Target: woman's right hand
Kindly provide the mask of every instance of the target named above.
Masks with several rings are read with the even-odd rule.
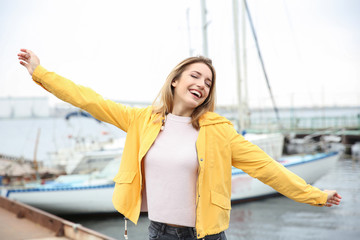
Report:
[[[33,72],[38,65],[40,64],[40,60],[32,51],[25,49],[20,49],[20,51],[22,52],[18,53],[18,59],[20,60],[20,64],[27,68],[28,71],[31,76],[32,76]]]
[[[335,205],[339,205],[341,201],[342,197],[336,192],[338,191],[332,190],[324,190],[324,192],[326,192],[328,194],[327,201],[325,205],[325,206],[330,207],[334,205],[335,203]]]

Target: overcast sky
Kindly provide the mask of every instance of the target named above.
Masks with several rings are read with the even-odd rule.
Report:
[[[200,0],[111,1],[107,0],[88,1],[70,0],[0,0],[0,97],[39,96],[49,96],[52,103],[59,103],[54,97],[32,82],[30,77],[24,68],[18,64],[17,55],[20,48],[32,49],[40,58],[42,65],[49,70],[54,71],[78,83],[92,88],[107,98],[122,101],[140,101],[151,102],[156,96],[171,69],[179,62],[188,56],[202,54],[202,32]],[[265,64],[276,101],[279,106],[307,106],[360,105],[360,0],[247,0],[253,18]],[[223,105],[236,103],[236,90],[232,1],[214,1],[207,1],[209,54],[217,71],[217,103]],[[251,107],[261,107],[272,106],[256,52],[255,44],[251,35],[247,30],[248,78],[248,101]]]

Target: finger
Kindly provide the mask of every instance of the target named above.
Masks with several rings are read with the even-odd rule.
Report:
[[[341,199],[337,198],[338,197],[334,197],[330,199],[328,199],[334,202],[340,202]]]
[[[30,55],[26,54],[18,54],[18,59],[19,59],[29,62],[31,59]]]
[[[332,198],[336,201],[340,202],[341,200],[341,198],[336,197]]]
[[[19,60],[27,63],[28,65],[29,61],[29,60],[24,58],[18,58]]]
[[[332,204],[339,205],[340,203],[340,199],[332,199],[328,201],[328,202]]]
[[[19,53],[18,56],[26,57],[27,56],[31,56],[27,53]]]
[[[26,53],[28,53],[28,50],[23,48],[19,50]]]
[[[22,54],[28,57],[29,58],[33,55],[32,51],[31,51],[27,49],[20,49],[21,52],[24,52],[22,53],[18,53],[21,54]]]
[[[338,195],[334,195],[333,198],[334,199],[339,201],[343,198],[342,197]]]
[[[28,61],[29,59],[23,56],[19,56],[18,59],[21,60]]]
[[[342,199],[342,198],[338,193],[334,193],[336,194],[334,195],[340,199]]]
[[[26,69],[28,64],[23,61],[18,62],[25,67],[26,67]]]
[[[331,204],[339,205],[341,203],[338,201],[329,201],[330,205]]]

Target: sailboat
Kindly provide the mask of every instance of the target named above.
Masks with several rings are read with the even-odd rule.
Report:
[[[304,154],[288,156],[282,156],[284,141],[284,137],[279,131],[278,133],[262,134],[244,134],[245,138],[259,147],[273,158],[293,172],[303,178],[307,183],[312,184],[323,176],[333,167],[340,157],[341,152],[326,152],[310,154]],[[247,77],[245,42],[245,15],[247,14],[257,49],[258,54],[269,91],[278,123],[279,130],[281,128],[280,117],[275,102],[262,58],[255,30],[252,21],[250,12],[246,0],[241,0],[241,15],[242,30],[241,34],[242,40],[239,41],[240,34],[238,24],[239,21],[238,16],[238,0],[233,0],[233,17],[236,70],[238,107],[237,129],[239,133],[245,133],[244,129],[247,122],[245,118],[248,114],[246,83]],[[265,197],[271,195],[276,194],[276,191],[258,180],[251,177],[239,169],[233,168],[232,173],[232,201],[243,201]],[[202,25],[207,26],[206,21],[206,12],[205,1],[203,1],[202,8],[202,12],[204,21]],[[204,40],[204,47],[207,47],[206,32],[203,34]],[[240,54],[240,41],[242,44],[242,54]],[[242,95],[242,90],[244,90],[245,96]],[[207,53],[206,49],[203,53]],[[243,84],[246,87],[242,88]]]

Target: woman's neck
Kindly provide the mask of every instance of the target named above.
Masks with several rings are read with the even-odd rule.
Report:
[[[180,109],[174,108],[171,113],[172,114],[177,116],[190,117],[191,117],[191,115],[193,111],[186,110],[184,109]]]

